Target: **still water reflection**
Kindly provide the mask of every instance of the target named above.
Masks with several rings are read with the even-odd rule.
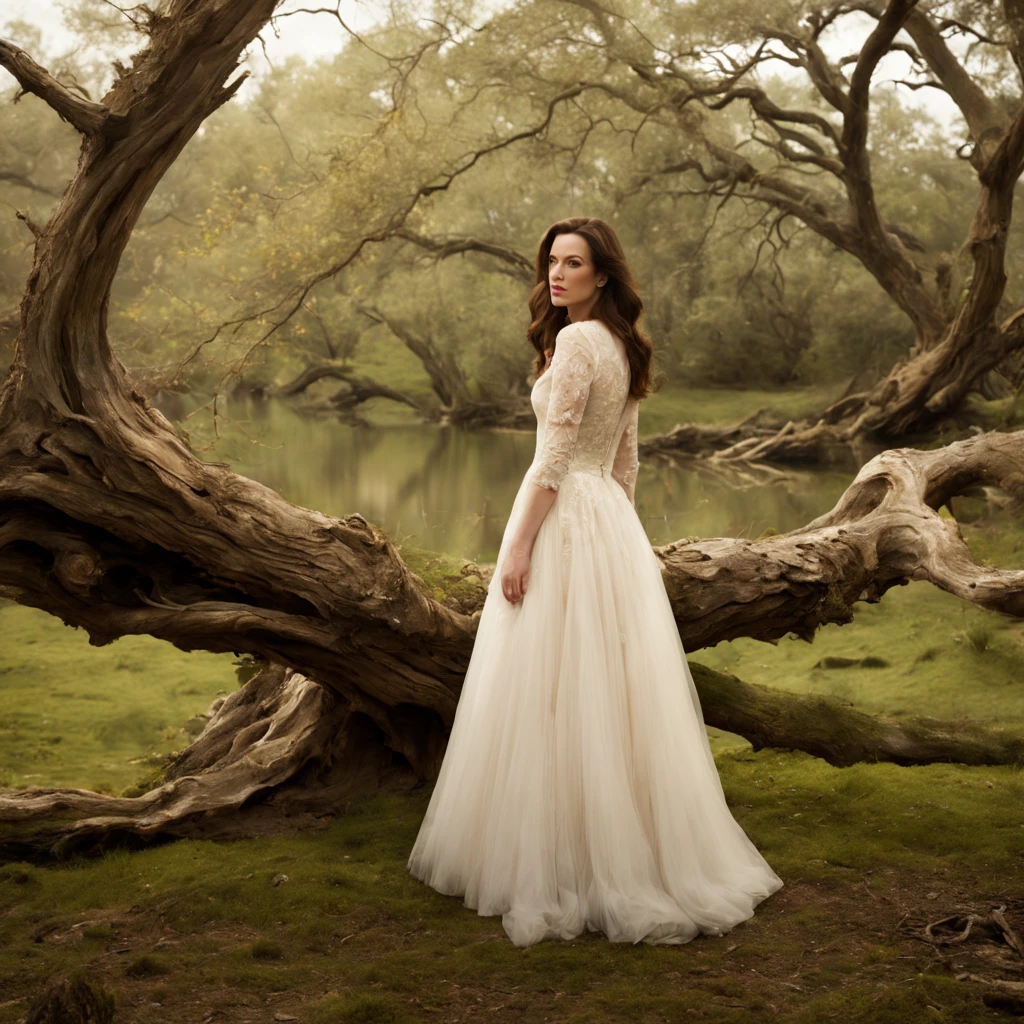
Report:
[[[476,431],[428,426],[351,427],[329,419],[306,419],[284,403],[234,402],[218,427],[220,438],[203,457],[228,463],[237,471],[265,483],[294,503],[338,516],[357,512],[389,533],[392,540],[483,562],[495,560],[512,501],[534,454],[535,438],[533,431]],[[801,526],[832,507],[852,478],[851,472],[787,471],[781,479],[763,480],[721,476],[689,465],[642,458],[636,490],[637,511],[653,545],[690,535],[758,537],[767,527],[781,532]],[[185,424],[197,445],[206,439],[207,428],[191,419]]]

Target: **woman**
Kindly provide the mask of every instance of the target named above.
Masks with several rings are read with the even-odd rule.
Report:
[[[483,610],[442,766],[408,862],[410,872],[442,893],[459,896],[481,915],[501,915],[504,929],[516,947],[600,930],[611,940],[678,945],[704,933],[720,935],[751,916],[756,905],[784,884],[731,816],[711,752],[699,702],[655,554],[634,508],[638,404],[648,391],[653,346],[636,325],[643,306],[613,228],[598,218],[573,218],[553,224],[540,244],[529,337],[537,351],[532,399],[538,422],[535,456],[514,501]]]

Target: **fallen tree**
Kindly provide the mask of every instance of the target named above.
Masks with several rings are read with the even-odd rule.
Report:
[[[440,403],[439,419],[441,423],[481,427],[491,426],[532,427],[536,422],[528,394],[481,395],[474,398],[467,378],[452,350],[442,350],[430,336],[416,332],[405,323],[372,305],[358,302],[354,305],[363,315],[386,326],[420,362]]]
[[[216,707],[200,736],[173,760],[149,793],[118,797],[71,789],[35,788],[0,795],[0,856],[35,859],[155,842],[183,836],[234,837],[316,825],[321,816],[338,812],[350,799],[383,788],[410,789],[436,776],[457,703],[458,685],[471,653],[474,630],[490,581],[489,568],[465,562],[450,575],[463,583],[437,611],[450,617],[449,643],[437,645],[432,668],[425,663],[436,629],[418,633],[395,616],[395,626],[421,654],[418,696],[408,692],[409,679],[362,671],[305,674],[327,657],[312,633],[292,649],[291,668],[272,663]],[[832,510],[803,528],[757,541],[729,538],[689,539],[656,548],[682,639],[690,652],[742,635],[773,641],[791,632],[808,640],[825,622],[849,622],[856,600],[876,602],[892,586],[923,579],[986,608],[1019,617],[1024,615],[1024,572],[978,566],[954,521],[938,513],[955,495],[980,486],[999,487],[1018,503],[1024,502],[1024,434],[988,434],[932,452],[886,451],[866,466]],[[972,764],[1024,764],[1024,736],[968,721],[948,722],[925,718],[892,721],[863,714],[834,699],[793,694],[754,685],[694,663],[693,670],[707,724],[748,738],[756,750],[768,746],[804,750],[839,766],[866,760],[911,764],[950,761]],[[239,606],[205,601],[168,605],[166,598],[144,623],[121,619],[118,630],[154,632],[182,646],[220,649],[231,635],[236,649],[254,650],[257,635]],[[110,609],[64,604],[60,614],[109,640]],[[206,634],[192,635],[164,609],[188,614],[195,608],[209,619]],[[351,627],[368,638],[381,627],[353,610]],[[407,568],[409,584],[427,604],[430,585]],[[6,571],[0,571],[0,593],[29,597],[28,591],[12,592]],[[208,642],[214,620],[224,632],[216,647]],[[55,590],[37,602],[53,612]],[[22,578],[29,583],[39,570],[31,566]],[[267,658],[272,646],[264,642],[257,653]]]
[[[0,391],[0,596],[43,609],[86,631],[97,646],[127,634],[151,634],[186,650],[248,653],[270,666],[224,704],[154,792],[124,799],[72,790],[7,791],[0,803],[7,852],[27,856],[184,834],[229,834],[246,808],[267,819],[321,812],[363,792],[430,781],[439,767],[489,581],[487,569],[470,565],[458,596],[438,602],[384,533],[357,514],[336,518],[290,504],[268,488],[199,457],[131,384],[105,333],[110,286],[129,234],[155,184],[205,117],[232,96],[242,79],[223,84],[274,7],[272,0],[169,0],[147,23],[150,41],[99,104],[73,95],[15,46],[0,41],[0,63],[84,135],[78,171],[38,239],[23,301],[12,368]],[[890,586],[925,579],[984,608],[1019,616],[1024,608],[1024,573],[978,566],[955,525],[937,511],[959,492],[980,485],[1002,488],[1015,502],[1024,499],[1024,434],[990,433],[934,451],[890,450],[865,465],[833,510],[797,531],[756,541],[728,538],[680,541],[657,549],[682,638],[689,651],[743,635],[772,642],[790,633],[809,640],[822,623],[850,621],[855,601],[878,601]],[[991,730],[938,723],[876,723],[827,703],[759,692],[753,715],[749,684],[700,672],[709,721],[765,745],[798,746],[842,764],[864,757],[914,763],[937,759],[1002,764],[1019,758],[1018,741]]]
[[[309,387],[321,380],[332,379],[344,382],[344,386],[323,401],[309,404],[316,411],[334,411],[350,417],[361,404],[375,398],[384,398],[408,406],[425,422],[437,422],[440,418],[440,411],[425,405],[406,393],[381,383],[370,377],[355,371],[348,361],[331,359],[311,364],[288,383],[269,389],[260,388],[260,397],[292,398],[304,394]]]
[[[438,401],[436,406],[419,401],[407,393],[390,387],[356,371],[350,358],[339,358],[336,350],[329,351],[329,357],[311,363],[291,381],[271,389],[260,389],[261,393],[275,397],[290,398],[304,394],[314,383],[328,378],[343,381],[345,385],[325,400],[308,406],[317,411],[334,411],[350,418],[358,406],[373,398],[385,398],[408,406],[425,422],[480,427],[500,426],[527,429],[536,423],[528,394],[481,395],[475,398],[468,381],[454,354],[441,349],[431,337],[415,331],[405,323],[371,305],[355,302],[354,307],[365,316],[387,327],[420,362]]]

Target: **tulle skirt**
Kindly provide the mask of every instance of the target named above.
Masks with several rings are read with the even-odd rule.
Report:
[[[506,600],[499,585],[502,565],[529,487],[525,479],[513,504],[484,607],[444,759],[407,865],[412,875],[484,916],[501,915],[504,930],[517,947],[598,930],[612,941],[680,944],[702,933],[721,935],[752,915],[758,903],[784,885],[730,813],[708,742],[699,701],[654,551],[628,496],[611,476],[570,468],[536,537],[525,596],[516,606]]]

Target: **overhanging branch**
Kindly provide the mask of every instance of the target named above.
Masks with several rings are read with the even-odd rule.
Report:
[[[65,120],[85,135],[109,134],[115,126],[122,127],[126,119],[121,115],[113,113],[106,105],[93,102],[73,93],[36,62],[27,52],[10,42],[0,39],[0,65],[7,69],[19,83],[23,92],[33,93],[42,99]]]

